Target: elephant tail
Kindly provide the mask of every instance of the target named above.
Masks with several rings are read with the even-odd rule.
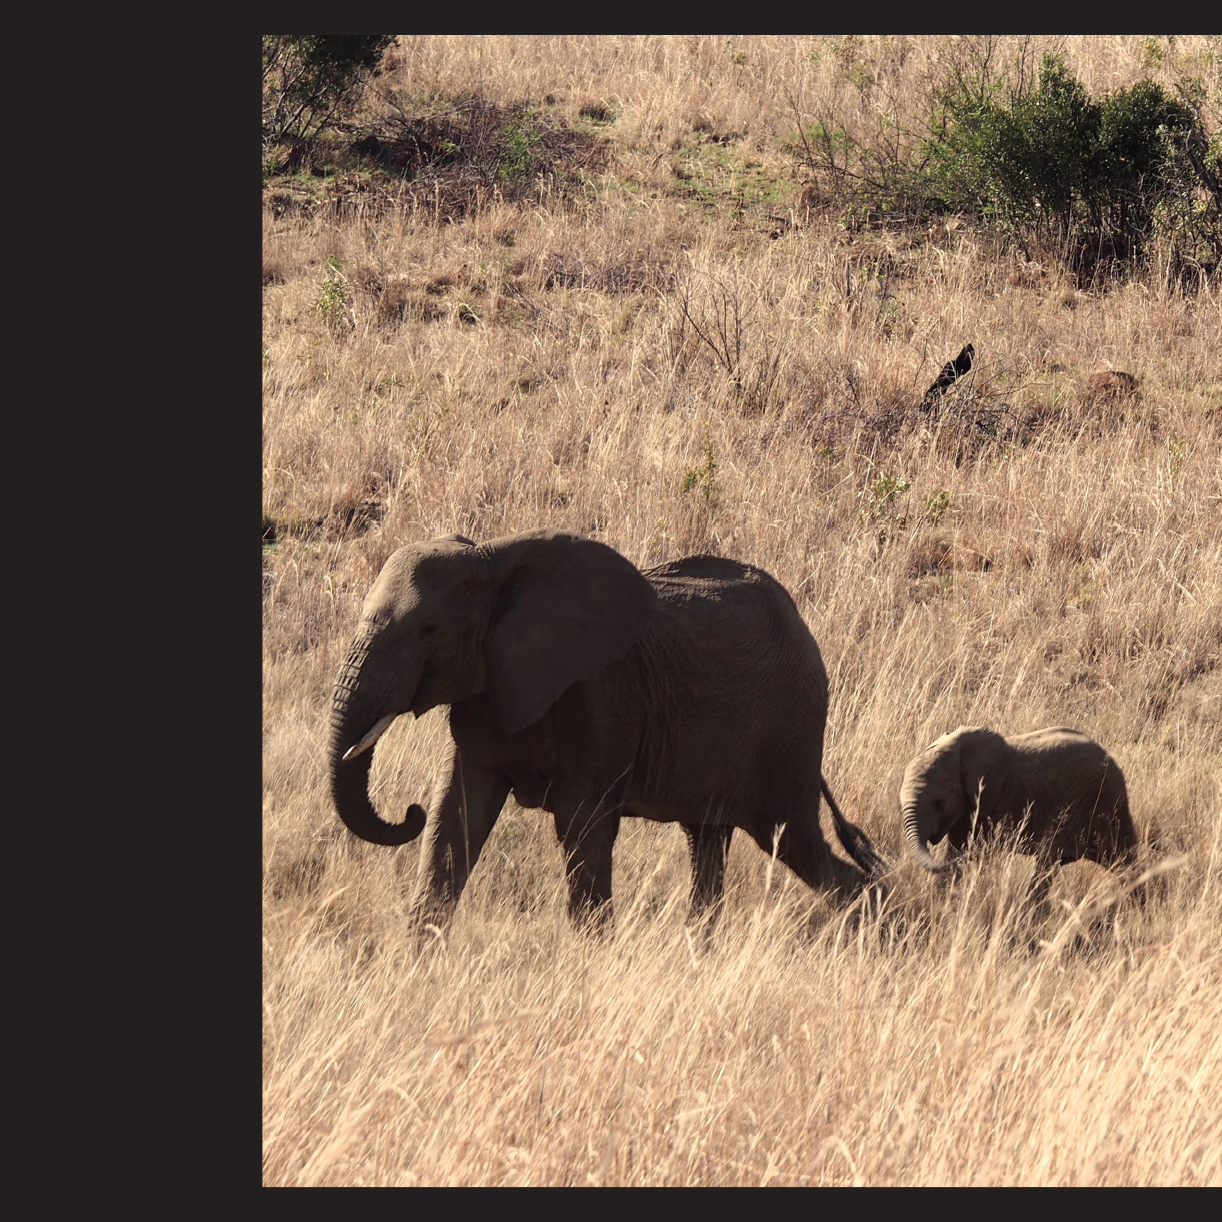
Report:
[[[864,831],[846,819],[833,796],[825,778],[821,776],[821,790],[829,805],[838,839],[844,849],[858,866],[872,879],[878,878],[889,869],[888,863],[876,850]]]

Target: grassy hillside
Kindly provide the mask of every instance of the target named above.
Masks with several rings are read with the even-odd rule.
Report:
[[[1222,1184],[1222,313],[1216,271],[1186,277],[1154,249],[1141,266],[1092,267],[964,215],[864,212],[795,151],[794,133],[824,112],[862,133],[916,116],[955,47],[939,40],[698,38],[401,38],[351,120],[310,145],[265,148],[263,198],[264,1183],[269,1184]],[[616,934],[599,943],[568,927],[561,856],[547,815],[508,803],[449,930],[419,954],[405,921],[418,848],[378,849],[342,835],[326,793],[325,750],[329,690],[372,581],[397,546],[458,531],[480,541],[541,526],[596,536],[642,567],[702,550],[757,563],[788,587],[823,651],[832,691],[824,769],[846,812],[896,865],[886,911],[862,920],[835,909],[740,836],[731,848],[726,911],[708,951],[684,927],[689,865],[680,829],[626,820],[616,848]],[[991,844],[957,884],[939,888],[903,861],[896,801],[904,763],[957,724],[987,724],[1008,733],[1068,724],[1099,738],[1122,765],[1152,882],[1144,906],[1088,863],[1062,869],[1045,919],[1022,902],[1032,861]],[[1208,109],[1219,96],[1217,39],[1061,39],[1066,62],[1091,92],[1197,77]],[[426,797],[447,729],[442,710],[398,722],[376,748],[374,797],[389,812]],[[975,368],[926,411],[921,399],[944,363],[972,342]]]

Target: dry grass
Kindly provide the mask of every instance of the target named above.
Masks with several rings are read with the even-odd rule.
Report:
[[[1222,311],[1213,284],[1188,297],[1148,279],[1083,292],[1050,261],[1034,265],[966,224],[916,232],[846,232],[781,158],[788,90],[811,107],[834,82],[793,39],[402,39],[387,88],[450,97],[477,86],[498,103],[544,102],[608,138],[611,162],[577,190],[548,187],[518,204],[491,199],[455,225],[404,208],[349,218],[264,209],[264,517],[276,540],[264,550],[265,1184],[1222,1184],[1222,418]],[[444,939],[417,955],[403,920],[417,849],[382,850],[337,836],[323,766],[328,689],[370,583],[396,546],[459,530],[479,540],[544,525],[595,535],[643,566],[703,549],[758,563],[788,586],[821,645],[832,685],[825,770],[847,813],[899,862],[898,776],[913,753],[962,722],[1014,732],[1067,723],[1098,737],[1124,768],[1147,867],[1175,861],[1142,905],[1119,897],[1121,881],[1088,865],[1064,868],[1043,921],[1022,902],[1031,862],[993,845],[947,890],[900,864],[883,914],[845,916],[740,840],[732,847],[725,917],[709,950],[693,945],[684,924],[689,866],[679,829],[627,821],[616,849],[617,933],[599,944],[567,927],[560,856],[546,816],[508,806]],[[446,726],[438,711],[383,738],[372,773],[378,802],[396,812],[425,792]],[[1069,63],[1091,89],[1114,88],[1141,76],[1141,39],[1068,39]],[[933,415],[917,406],[942,363],[972,341],[977,367]],[[746,321],[742,351],[729,363],[694,328],[728,300]],[[913,97],[944,48],[914,41],[890,75],[897,98]]]

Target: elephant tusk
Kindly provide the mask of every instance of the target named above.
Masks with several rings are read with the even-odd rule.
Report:
[[[389,715],[379,720],[364,736],[358,743],[348,749],[342,757],[342,761],[346,762],[358,756],[372,747],[395,720],[397,715]]]

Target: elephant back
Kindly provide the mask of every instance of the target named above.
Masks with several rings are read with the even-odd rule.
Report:
[[[803,706],[799,719],[811,715],[818,721],[821,740],[827,700],[827,676],[817,643],[785,588],[762,569],[732,559],[696,554],[647,570],[644,574],[658,594],[658,615],[650,635],[652,646],[672,657],[686,655],[689,661],[684,677],[686,686],[734,691],[733,700],[768,700],[777,713],[782,707]]]
[[[704,554],[696,554],[662,564],[643,571],[644,575],[655,584],[676,580],[690,582],[694,581],[721,582],[747,580],[752,575],[774,581],[767,573],[748,564],[730,559]]]

